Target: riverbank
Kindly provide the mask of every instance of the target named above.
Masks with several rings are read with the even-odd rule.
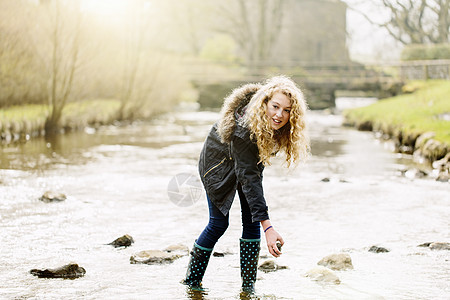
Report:
[[[368,106],[344,111],[345,125],[352,126],[363,131],[374,131],[380,138],[393,140],[396,152],[412,154],[415,160],[429,165],[436,169],[439,169],[440,175],[448,177],[450,170],[450,81],[431,80],[429,81],[415,81],[408,84],[403,88],[409,93],[395,97],[384,99]]]
[[[27,141],[32,138],[45,135],[44,124],[49,112],[49,107],[46,105],[40,105],[35,104],[31,105],[15,106],[0,110],[0,140],[2,144],[8,144],[12,142],[20,142]],[[68,103],[64,109],[61,120],[61,130],[65,132],[83,129],[87,127],[96,127],[114,122],[120,103],[118,100],[111,100],[96,100]]]

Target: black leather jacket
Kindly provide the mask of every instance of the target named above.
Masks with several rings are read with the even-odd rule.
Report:
[[[249,130],[237,123],[230,143],[222,143],[217,131],[217,122],[211,129],[207,137],[200,155],[199,164],[199,172],[208,197],[217,208],[226,216],[231,208],[239,182],[241,184],[243,192],[249,205],[253,222],[269,219],[268,210],[264,196],[262,183],[264,166],[259,161],[259,152],[256,143],[250,139],[250,134]]]

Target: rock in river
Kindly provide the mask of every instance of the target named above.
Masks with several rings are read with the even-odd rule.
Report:
[[[189,249],[186,245],[182,244],[174,244],[176,245],[171,245],[165,248],[163,251],[174,254],[179,254],[183,256],[189,254]]]
[[[426,247],[431,249],[432,250],[450,250],[450,243],[444,242],[428,242],[417,246],[420,247]]]
[[[343,253],[339,253],[341,254],[332,254],[325,257],[316,264],[326,267],[327,267],[333,270],[340,270],[353,269],[352,261],[350,255]]]
[[[42,270],[34,269],[30,270],[31,274],[39,277],[40,278],[58,278],[73,279],[84,276],[86,272],[86,270],[82,267],[78,266],[78,264],[72,263],[71,263],[55,269],[46,269]]]
[[[450,250],[450,243],[444,242],[434,242],[429,245],[429,248],[432,250]]]
[[[279,265],[273,260],[267,260],[258,267],[258,269],[264,272],[269,273],[267,272],[272,272],[283,269],[287,269],[289,267]]]
[[[369,252],[378,253],[385,253],[390,252],[389,250],[383,247],[376,246],[374,245],[375,246],[370,247]]]
[[[450,173],[446,171],[440,171],[436,179],[436,181],[443,182],[450,182]]]
[[[323,283],[325,283],[340,284],[341,282],[339,278],[330,270],[327,268],[320,266],[312,269],[308,271],[305,275],[305,276],[310,278],[315,281]]]
[[[112,242],[107,245],[111,245],[117,248],[118,247],[126,247],[131,246],[132,243],[134,243],[134,241],[132,237],[130,235],[126,234],[121,237],[118,238]]]
[[[47,191],[38,199],[40,200],[47,203],[52,202],[60,202],[66,200],[66,195],[64,194],[51,191]]]
[[[170,252],[158,250],[144,250],[146,251],[141,251],[135,254],[130,257],[130,263],[133,264],[158,264],[171,263],[175,260],[183,256],[184,255],[170,253]]]

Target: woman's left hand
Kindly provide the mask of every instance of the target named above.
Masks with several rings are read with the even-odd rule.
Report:
[[[282,247],[284,245],[284,241],[280,234],[272,227],[273,228],[271,228],[265,232],[265,236],[268,249],[271,254],[275,257],[279,257],[282,253],[279,249],[276,243],[279,241]]]

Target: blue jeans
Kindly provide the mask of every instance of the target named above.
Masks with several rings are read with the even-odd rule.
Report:
[[[199,246],[212,249],[223,234],[224,234],[228,227],[229,223],[229,213],[225,217],[207,196],[209,211],[209,222],[208,224],[198,238],[196,242]],[[239,195],[241,207],[242,221],[243,230],[242,231],[242,239],[260,239],[261,237],[259,222],[252,222],[251,214],[249,206],[241,187],[239,183],[237,191]]]

